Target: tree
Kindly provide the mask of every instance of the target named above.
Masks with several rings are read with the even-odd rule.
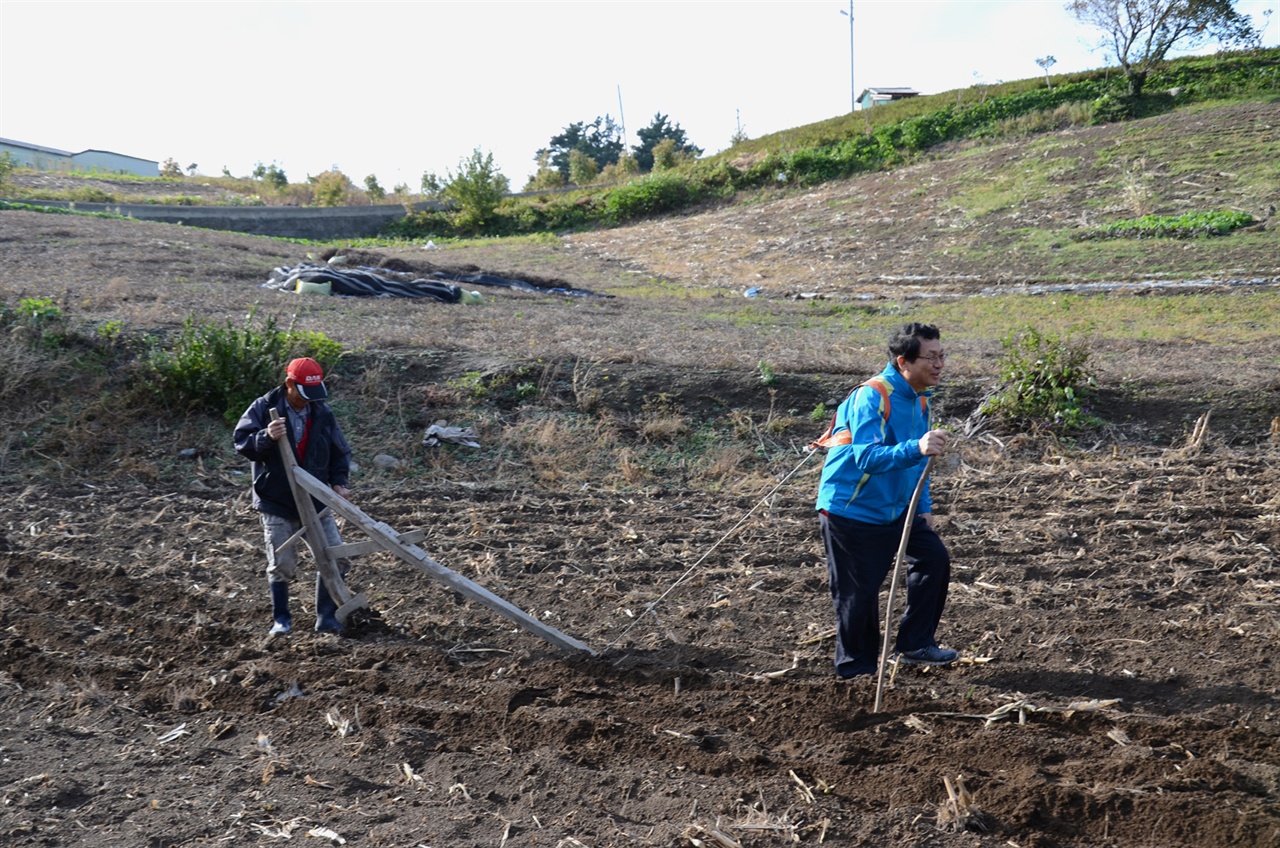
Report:
[[[262,181],[272,186],[277,189],[284,189],[289,183],[284,171],[273,162],[270,166],[264,166],[261,162],[257,162],[251,176],[255,179]]]
[[[1047,88],[1052,88],[1049,76],[1049,68],[1057,62],[1056,58],[1051,54],[1042,58],[1038,58],[1035,60],[1037,65],[1041,67],[1045,72]]]
[[[566,182],[565,175],[550,164],[551,151],[544,149],[539,151],[535,159],[538,166],[537,171],[527,182],[523,190],[527,192],[562,188]]]
[[[325,207],[335,207],[344,205],[348,192],[353,186],[349,178],[338,169],[330,169],[316,176],[308,178],[313,187],[313,198],[316,206]]]
[[[565,179],[570,179],[570,152],[576,150],[592,159],[595,163],[598,171],[615,162],[624,151],[625,147],[621,139],[621,128],[607,115],[588,123],[580,122],[569,125],[562,133],[551,138],[549,146],[536,152],[535,159],[540,162],[545,153],[549,162]]]
[[[168,178],[181,178],[183,175],[181,168],[176,160],[171,157],[164,160],[160,167],[160,176]]]
[[[509,189],[509,181],[494,165],[492,153],[483,153],[478,146],[469,157],[460,161],[457,172],[448,171],[443,179],[432,173],[423,174],[422,185],[424,194],[434,197],[442,197],[458,204],[457,225],[465,229],[480,229],[488,222],[497,206]]]
[[[658,172],[668,170],[675,167],[687,158],[677,147],[674,139],[665,138],[654,146],[651,152],[653,163],[652,172]]]
[[[684,130],[677,124],[668,124],[668,117],[656,112],[654,118],[648,127],[643,128],[636,133],[641,143],[633,147],[633,153],[642,173],[653,170],[654,164],[653,148],[665,139],[671,139],[674,143],[675,152],[689,158],[695,158],[702,154],[703,150],[695,146],[688,141]]]
[[[594,181],[600,172],[600,168],[596,161],[584,152],[575,149],[569,152],[569,176],[572,183],[578,186],[588,185]]]
[[[11,174],[17,167],[17,161],[9,151],[5,151],[0,157],[0,186],[3,186]]]
[[[612,183],[624,182],[639,174],[639,168],[634,157],[628,154],[623,154],[616,162],[605,167],[600,174],[599,181],[607,184]]]
[[[1236,12],[1234,0],[1073,0],[1065,6],[1079,21],[1104,31],[1103,44],[1112,52],[1127,77],[1130,96],[1142,94],[1148,74],[1174,49],[1188,50],[1197,48],[1210,41],[1218,41],[1222,46],[1247,45],[1255,42],[1258,36],[1248,17]]]
[[[386,191],[378,182],[376,175],[371,174],[365,177],[364,182],[367,193],[373,203],[380,201],[386,196]]]
[[[445,181],[433,172],[425,172],[422,177],[420,185],[423,196],[429,199],[436,200],[444,199],[444,195]]]

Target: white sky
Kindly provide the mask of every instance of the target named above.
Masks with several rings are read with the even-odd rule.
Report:
[[[108,0],[0,0],[0,137],[71,151],[99,149],[160,161],[171,157],[206,174],[248,175],[256,163],[277,163],[294,183],[336,165],[358,185],[372,172],[386,190],[403,181],[416,191],[424,170],[443,175],[480,146],[519,190],[535,168],[534,154],[570,124],[606,115],[624,119],[628,147],[660,111],[709,154],[724,149],[739,123],[752,138],[846,113],[851,105],[849,0],[401,0],[112,2]],[[858,92],[869,86],[910,86],[924,93],[1042,75],[1035,59],[1053,54],[1055,74],[1112,65],[1098,45],[1101,32],[1080,26],[1065,10],[1065,0],[858,0],[853,5],[853,81]],[[1241,1],[1235,7],[1263,24],[1262,11],[1280,5],[1280,0]],[[1269,46],[1280,36],[1280,18],[1263,35]]]

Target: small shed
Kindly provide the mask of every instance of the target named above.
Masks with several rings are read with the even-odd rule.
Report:
[[[920,92],[908,87],[875,87],[864,89],[857,99],[858,106],[863,110],[883,105],[896,100],[919,96]]]

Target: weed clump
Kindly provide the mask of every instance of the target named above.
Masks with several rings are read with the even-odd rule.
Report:
[[[223,326],[189,317],[174,344],[168,349],[153,348],[148,361],[154,390],[161,402],[185,411],[197,409],[221,415],[232,422],[264,389],[279,382],[283,364],[294,357],[308,356],[317,360],[327,371],[342,355],[342,346],[322,334],[281,329],[274,318],[268,317],[259,328],[254,326],[255,314],[251,312],[243,326],[238,328],[229,321]]]
[[[1001,338],[1001,353],[998,364],[1001,389],[983,405],[982,411],[1007,424],[1040,426],[1062,431],[1085,429],[1101,423],[1086,407],[1087,396],[1097,383],[1087,368],[1090,352],[1085,345],[1071,342],[1051,334],[1043,334],[1031,327]]]
[[[1176,238],[1181,239],[1225,235],[1239,228],[1251,225],[1256,222],[1250,214],[1238,211],[1220,211],[1191,212],[1175,216],[1146,215],[1136,219],[1121,221],[1093,228],[1071,236],[1077,241],[1112,239]]]

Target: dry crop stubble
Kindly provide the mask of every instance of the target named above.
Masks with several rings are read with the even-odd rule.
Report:
[[[580,410],[574,386],[562,386],[555,404],[460,403],[446,386],[481,362],[499,378],[532,358],[486,347],[418,361],[419,348],[448,346],[461,308],[335,302],[306,311],[304,329],[324,329],[356,348],[378,337],[385,317],[401,347],[360,352],[351,365],[408,360],[413,366],[344,374],[339,388],[363,458],[393,430],[412,455],[414,475],[395,479],[367,466],[357,490],[362,508],[399,529],[429,527],[428,551],[599,647],[642,619],[607,663],[570,662],[393,562],[360,560],[355,578],[377,598],[382,624],[346,640],[322,640],[308,633],[266,645],[261,540],[223,431],[173,430],[149,421],[138,461],[155,465],[141,482],[117,464],[40,477],[25,496],[0,499],[6,593],[1,600],[6,766],[0,767],[1,821],[20,843],[78,834],[86,848],[104,848],[143,833],[196,841],[260,841],[288,829],[383,844],[679,844],[718,831],[746,845],[824,837],[826,843],[941,846],[1270,845],[1276,832],[1275,549],[1276,446],[1236,411],[1240,397],[1275,398],[1266,362],[1244,363],[1248,340],[1205,333],[1125,344],[1100,338],[1104,383],[1120,392],[1110,411],[1136,415],[1132,425],[1076,443],[989,428],[960,445],[960,463],[940,468],[935,494],[956,565],[944,640],[990,662],[896,677],[883,721],[870,719],[865,689],[834,682],[830,666],[830,603],[812,508],[817,465],[812,459],[654,612],[644,611],[801,460],[767,425],[813,406],[883,367],[885,329],[921,315],[944,324],[951,361],[939,411],[958,430],[999,347],[976,318],[962,333],[939,301],[898,300],[905,312],[847,325],[807,327],[808,307],[769,306],[769,323],[735,324],[764,310],[731,292],[724,325],[677,348],[689,361],[659,368],[660,350],[614,366],[588,349],[598,330],[536,335],[571,353],[550,362],[592,374],[579,383],[592,409]],[[676,395],[681,412],[704,422],[740,409],[741,433],[721,419],[725,455],[707,450],[705,463],[743,462],[715,480],[699,462],[661,464],[667,446],[643,444],[634,425],[645,395]],[[485,448],[420,450],[421,423],[476,411]],[[707,302],[645,297],[607,314],[616,321],[676,325]],[[945,780],[959,775],[992,832],[947,832]],[[779,405],[758,382],[762,341],[790,335],[767,359],[778,373]],[[466,344],[520,339],[516,330],[464,318]],[[831,344],[811,391],[790,363]],[[601,314],[548,298],[537,321]],[[205,440],[205,466],[174,461],[178,440]],[[1193,424],[1209,403],[1218,406],[1197,452],[1185,452]],[[1217,347],[1225,343],[1240,384],[1224,395]],[[272,298],[253,284],[231,317]],[[709,371],[697,357],[708,351],[742,367]],[[1170,380],[1154,405],[1138,377]],[[527,462],[540,449],[560,475]],[[73,704],[91,680],[98,697]]]

